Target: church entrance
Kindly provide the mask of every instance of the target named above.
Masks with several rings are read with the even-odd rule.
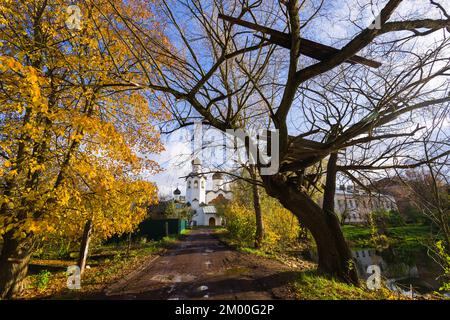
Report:
[[[216,225],[215,218],[211,217],[209,220],[209,226],[215,226]]]

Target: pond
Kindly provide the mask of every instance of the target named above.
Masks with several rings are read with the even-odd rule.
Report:
[[[382,278],[388,288],[401,294],[409,296],[416,296],[437,291],[441,285],[439,279],[440,271],[439,267],[427,254],[426,250],[411,250],[413,251],[391,248],[380,250],[373,248],[359,248],[352,250],[352,256],[356,262],[356,266],[359,277],[364,281],[372,274],[367,272],[368,267],[372,265],[376,265],[380,267]],[[306,256],[316,262],[318,261],[317,253],[310,250]]]
[[[370,274],[366,272],[370,265],[378,265],[381,271],[381,275],[389,289],[393,290],[408,296],[420,294],[430,293],[439,289],[440,285],[436,278],[439,273],[430,272],[432,268],[432,260],[423,252],[419,251],[406,253],[402,251],[399,252],[394,249],[387,249],[380,251],[373,248],[365,248],[363,249],[356,249],[352,250],[353,259],[355,259],[358,273],[361,279],[367,279]]]

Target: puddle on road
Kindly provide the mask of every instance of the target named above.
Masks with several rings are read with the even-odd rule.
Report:
[[[201,286],[197,289],[200,291],[204,291],[208,290],[208,286],[202,285],[204,286]]]
[[[185,275],[173,274],[169,274],[167,275],[156,275],[151,278],[151,280],[160,282],[165,283],[174,283],[187,282],[192,281],[196,279],[196,276],[191,275],[187,274]]]
[[[232,267],[234,268],[229,268],[225,270],[225,274],[228,275],[237,275],[248,274],[250,271],[250,269],[245,267]]]

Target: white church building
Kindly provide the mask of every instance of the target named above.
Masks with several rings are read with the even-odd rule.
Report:
[[[207,190],[207,186],[208,178],[207,174],[202,173],[202,166],[201,162],[197,157],[191,162],[192,166],[192,171],[186,176],[185,181],[186,184],[185,203],[191,207],[195,212],[191,222],[195,226],[218,226],[224,223],[223,218],[218,215],[214,203],[232,199],[232,192],[230,189],[230,183],[226,181],[221,173],[214,173],[212,176],[212,189]],[[181,191],[177,188],[174,192],[174,196],[177,201],[181,196]]]

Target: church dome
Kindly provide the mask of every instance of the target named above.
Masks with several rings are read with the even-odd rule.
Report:
[[[212,179],[215,180],[219,180],[223,179],[223,177],[222,173],[217,172],[213,174]]]
[[[174,190],[173,194],[176,195],[180,195],[181,193],[181,192],[178,188],[177,186],[176,190]]]

